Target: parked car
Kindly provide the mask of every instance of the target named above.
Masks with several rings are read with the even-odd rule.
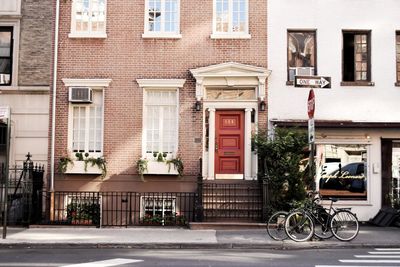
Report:
[[[366,175],[365,177],[366,169],[366,162],[353,162],[345,165],[341,167],[341,163],[337,163],[338,167],[333,171],[328,174],[322,174],[319,184],[321,189],[347,190],[351,192],[364,192],[366,189]]]

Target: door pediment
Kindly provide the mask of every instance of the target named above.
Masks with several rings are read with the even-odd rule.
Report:
[[[265,68],[233,62],[227,62],[219,64],[202,67],[195,69],[191,69],[190,71],[196,80],[196,98],[199,102],[205,94],[205,87],[220,86],[234,87],[237,86],[252,86],[258,89],[258,96],[262,101],[265,96],[265,80],[270,75],[271,71]]]

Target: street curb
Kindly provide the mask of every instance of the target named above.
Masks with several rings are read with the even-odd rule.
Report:
[[[285,242],[278,242],[271,244],[238,243],[0,243],[0,249],[13,249],[17,248],[24,249],[64,249],[101,248],[139,249],[262,249],[285,250],[328,249],[342,249],[349,248],[353,249],[358,248],[370,248],[374,247],[387,248],[400,247],[400,244],[376,244],[344,243],[343,244],[337,243],[326,244],[320,243],[307,243],[285,244]]]

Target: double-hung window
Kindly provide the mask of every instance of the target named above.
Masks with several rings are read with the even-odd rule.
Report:
[[[180,0],[146,0],[145,15],[145,27],[143,37],[146,38],[180,38]]]
[[[298,31],[288,30],[287,64],[287,70],[288,82],[291,83],[294,81],[295,76],[308,76],[317,74],[316,67],[316,33],[314,30],[306,31]]]
[[[248,9],[248,0],[214,0],[213,31],[211,38],[250,38],[248,27],[249,22]]]
[[[78,152],[83,153],[89,153],[90,156],[102,156],[103,144],[103,94],[102,90],[93,90],[93,99],[92,103],[84,104],[79,104],[71,103],[72,129],[71,150],[74,154]]]
[[[11,85],[12,79],[12,71],[13,41],[13,27],[0,27],[0,86],[4,86]]]
[[[343,70],[342,85],[370,85],[371,78],[370,63],[371,65],[370,36],[370,31],[343,31]]]
[[[106,38],[106,0],[73,0],[72,4],[71,27],[71,32],[69,36],[73,38],[76,37],[101,38]]]
[[[178,93],[177,89],[146,89],[145,92],[144,106],[145,110],[144,123],[144,136],[145,140],[144,144],[146,154],[150,159],[154,153],[166,153],[169,158],[176,154],[178,145]]]

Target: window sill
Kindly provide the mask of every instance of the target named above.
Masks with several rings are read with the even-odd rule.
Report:
[[[218,33],[214,33],[210,35],[211,40],[212,39],[251,39],[251,35],[246,33],[234,34],[228,34]]]
[[[167,164],[166,162],[148,161],[147,166],[147,170],[144,174],[166,175],[178,175],[178,172],[175,167],[174,164]]]
[[[70,38],[88,38],[99,39],[103,39],[107,38],[107,34],[105,33],[69,33],[68,36]]]
[[[181,39],[182,37],[182,35],[181,34],[173,33],[151,33],[147,32],[149,33],[143,33],[142,36],[143,39]]]
[[[374,82],[366,81],[349,81],[351,82],[346,81],[346,82],[343,81],[339,84],[342,86],[375,86],[375,83]]]
[[[286,85],[291,86],[295,85],[294,84],[294,81],[286,81]]]
[[[73,164],[68,164],[67,171],[66,169],[65,174],[102,174],[102,170],[97,167],[96,165],[92,166],[91,165],[89,162],[85,171],[85,162],[83,161],[73,161]]]

